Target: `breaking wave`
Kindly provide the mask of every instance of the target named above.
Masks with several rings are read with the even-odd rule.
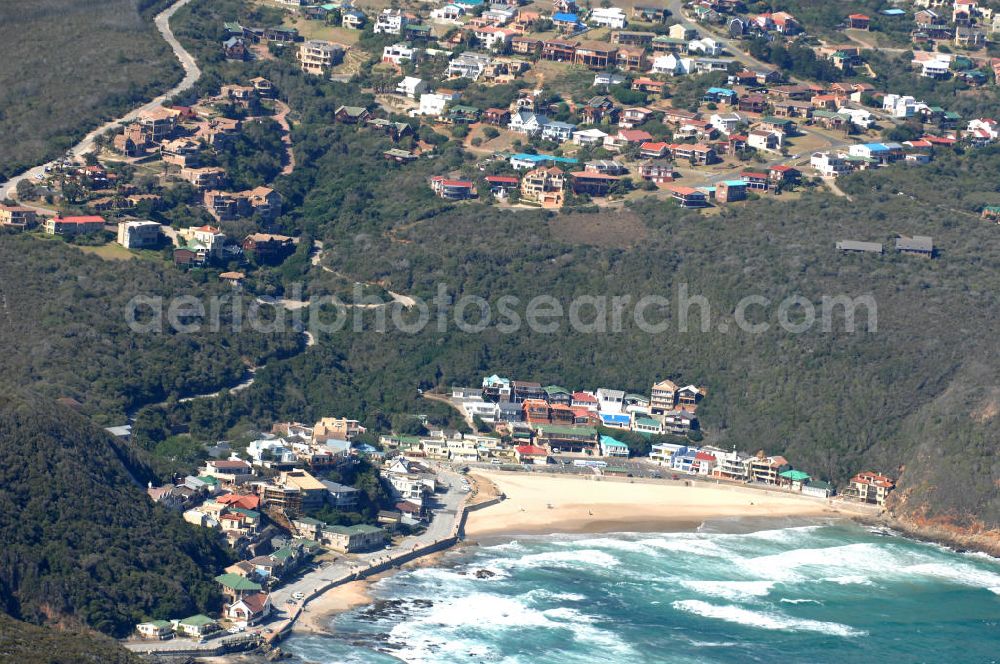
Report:
[[[868,633],[843,624],[790,617],[774,612],[756,611],[733,605],[715,605],[699,600],[678,600],[671,603],[675,609],[707,618],[722,620],[727,622],[769,630],[800,631],[816,632],[835,636],[848,637],[864,636]]]

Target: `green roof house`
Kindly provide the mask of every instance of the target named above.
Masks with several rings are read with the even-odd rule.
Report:
[[[176,622],[176,629],[178,633],[189,636],[196,637],[200,637],[218,630],[219,626],[216,620],[202,614],[197,614]]]
[[[246,595],[258,592],[262,590],[262,586],[252,581],[245,577],[232,573],[228,573],[215,577],[214,580],[222,586],[223,595],[235,601]]]

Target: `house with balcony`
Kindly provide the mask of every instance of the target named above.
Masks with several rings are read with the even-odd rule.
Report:
[[[24,230],[34,226],[37,222],[37,214],[35,210],[31,208],[20,206],[15,206],[0,204],[0,226],[10,229],[19,230]]]
[[[90,233],[99,232],[103,230],[105,223],[104,217],[90,215],[92,216],[69,216],[65,217],[59,216],[48,218],[45,222],[44,226],[46,234],[51,235],[59,235],[69,237]]]
[[[597,70],[603,70],[615,65],[617,51],[616,47],[607,44],[602,42],[584,42],[577,45],[575,50],[573,63],[579,65]]]
[[[706,194],[700,190],[685,186],[679,185],[673,185],[668,187],[672,199],[678,203],[681,207],[688,208],[698,208],[707,206],[708,202]]]
[[[464,200],[474,198],[476,194],[475,184],[471,181],[454,179],[438,176],[431,179],[431,188],[434,193],[441,198],[448,200]]]
[[[855,497],[862,502],[883,506],[888,495],[894,488],[894,481],[888,477],[879,473],[868,471],[856,474],[850,481],[849,490],[844,492],[845,496]]]
[[[521,199],[536,203],[544,208],[561,208],[565,199],[564,189],[566,184],[565,172],[555,166],[537,168],[526,173],[521,182]]]
[[[559,62],[567,62],[571,63],[575,60],[576,47],[576,43],[560,40],[547,40],[542,43],[540,57],[544,60]]]
[[[374,34],[388,34],[401,35],[408,22],[408,19],[401,9],[386,8],[377,16],[373,28]]]

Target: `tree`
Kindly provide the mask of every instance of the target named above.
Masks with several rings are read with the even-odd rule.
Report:
[[[395,433],[406,435],[422,435],[427,433],[422,421],[418,418],[409,415],[397,414],[392,417],[392,428]]]
[[[16,188],[17,198],[20,200],[29,200],[33,198],[35,193],[35,186],[27,177],[18,181]]]

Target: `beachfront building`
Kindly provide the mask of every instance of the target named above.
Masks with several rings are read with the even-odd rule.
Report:
[[[650,460],[656,464],[670,466],[673,454],[686,446],[680,444],[666,443],[660,443],[652,445],[650,455]]]
[[[762,450],[750,461],[749,468],[749,478],[751,482],[773,485],[779,484],[779,474],[783,471],[790,468],[787,460],[781,456],[766,456]]]
[[[543,465],[548,464],[548,451],[543,447],[532,445],[522,445],[515,447],[515,457],[518,463],[524,464]]]
[[[728,452],[716,454],[717,464],[714,474],[718,478],[732,481],[743,482],[748,482],[750,478],[750,464],[753,459],[750,455],[734,450]]]
[[[320,535],[321,541],[333,550],[343,553],[350,553],[380,548],[384,545],[388,535],[384,529],[374,526],[363,524],[358,524],[353,526],[323,526]]]
[[[893,480],[886,476],[875,472],[867,471],[856,474],[850,481],[850,494],[856,496],[858,500],[883,507],[887,495],[891,492],[895,485]]]
[[[600,456],[599,442],[596,429],[589,426],[549,425],[539,425],[536,430],[537,444],[542,447],[546,447],[552,454],[578,454],[594,456]]]
[[[607,435],[600,435],[600,443],[601,453],[603,457],[629,458],[629,448],[625,443]]]

